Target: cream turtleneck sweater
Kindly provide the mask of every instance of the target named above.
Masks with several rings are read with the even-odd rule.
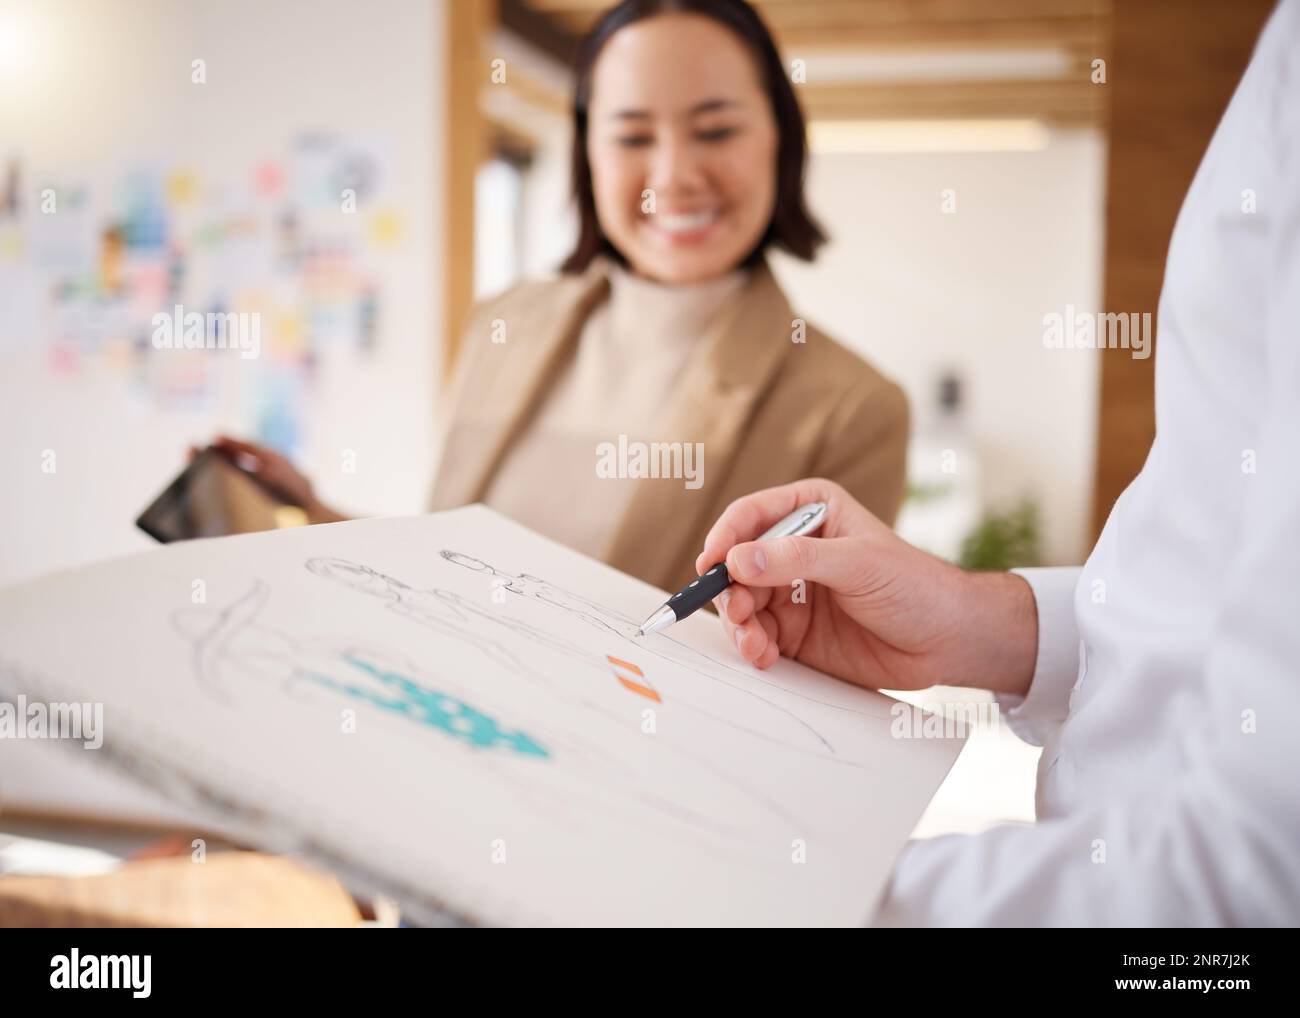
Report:
[[[609,297],[592,311],[582,329],[573,354],[494,474],[483,500],[488,506],[561,543],[596,558],[604,558],[637,484],[682,484],[676,479],[599,478],[597,474],[597,446],[626,435],[629,442],[690,441],[690,436],[657,433],[688,358],[721,308],[741,290],[749,273],[742,269],[703,283],[684,285],[661,284],[639,277],[620,266],[611,264]]]

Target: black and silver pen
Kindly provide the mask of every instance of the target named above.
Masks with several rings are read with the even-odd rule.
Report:
[[[671,597],[639,627],[638,635],[643,636],[662,630],[692,614],[714,598],[732,583],[724,562],[718,563]],[[823,521],[827,510],[826,503],[816,502],[801,506],[763,533],[757,540],[766,540],[783,537],[805,535],[817,529]]]

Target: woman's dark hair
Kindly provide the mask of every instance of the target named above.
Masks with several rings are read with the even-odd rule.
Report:
[[[581,219],[576,247],[560,267],[567,273],[581,272],[602,252],[623,264],[627,261],[602,232],[596,214],[590,165],[587,154],[588,112],[593,64],[606,43],[619,30],[638,21],[665,13],[692,13],[706,16],[729,28],[748,44],[757,61],[778,129],[776,193],[773,212],[766,231],[742,264],[749,267],[759,260],[765,247],[772,243],[808,262],[827,237],[806,208],[803,191],[806,139],[804,118],[771,36],[756,11],[743,0],[623,0],[603,14],[579,46],[576,62],[576,80],[573,105],[572,186]]]

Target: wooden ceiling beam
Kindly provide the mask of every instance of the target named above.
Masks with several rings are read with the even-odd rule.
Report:
[[[923,119],[1032,117],[1057,122],[1084,123],[1098,120],[1104,112],[1103,88],[1087,82],[1023,81],[916,83],[881,83],[825,86],[801,85],[798,95],[808,118],[818,120],[891,119],[908,118]]]

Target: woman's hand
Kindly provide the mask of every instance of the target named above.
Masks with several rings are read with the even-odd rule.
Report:
[[[316,498],[311,482],[283,455],[269,448],[220,434],[210,444],[235,458],[240,465],[287,500],[305,510],[311,523],[339,522],[348,518],[327,507]],[[191,446],[190,459],[194,457],[199,450]]]
[[[1037,611],[1031,587],[1014,573],[970,573],[908,545],[833,481],[812,479],[758,492],[732,503],[711,529],[696,565],[701,574],[724,558],[734,584],[716,600],[724,625],[743,658],[767,669],[781,653],[822,671],[869,688],[918,689],[937,684],[977,686],[1004,692],[1025,693],[1032,678],[1037,650]],[[802,504],[825,501],[829,509],[818,535],[755,541],[756,537]]]

